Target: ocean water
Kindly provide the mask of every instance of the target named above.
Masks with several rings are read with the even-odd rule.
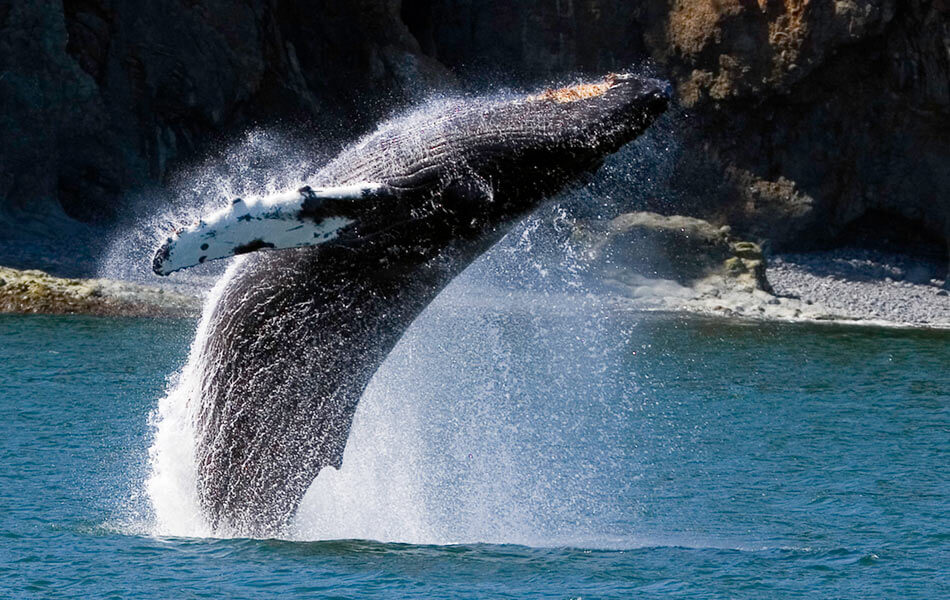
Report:
[[[0,315],[0,597],[7,598],[429,598],[610,598],[655,597],[734,598],[942,598],[950,591],[950,333],[849,326],[738,322],[632,312],[592,296],[495,292],[454,286],[409,331],[362,399],[341,470],[321,473],[285,540],[203,538],[186,508],[167,510],[173,487],[148,486],[157,457],[173,451],[156,438],[157,408],[185,361],[194,331],[194,321]]]

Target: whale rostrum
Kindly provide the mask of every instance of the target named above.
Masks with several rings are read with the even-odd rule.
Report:
[[[262,536],[278,534],[290,522],[305,492],[324,466],[340,467],[355,408],[370,379],[414,319],[457,274],[499,239],[520,218],[583,175],[597,169],[604,158],[640,135],[668,106],[671,91],[667,83],[626,73],[593,82],[514,98],[447,101],[385,124],[308,178],[308,187],[267,197],[240,200],[169,236],[154,255],[153,270],[162,275],[207,261],[251,252],[245,260],[229,269],[217,299],[205,307],[206,337],[197,340],[193,358],[201,383],[193,393],[199,502],[211,526],[223,534]]]

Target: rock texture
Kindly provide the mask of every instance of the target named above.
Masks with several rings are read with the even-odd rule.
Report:
[[[835,245],[851,224],[874,212],[887,227],[925,231],[946,257],[950,215],[950,4],[947,0],[561,0],[358,0],[350,2],[286,0],[154,0],[40,0],[0,4],[0,231],[56,238],[73,219],[108,222],[123,212],[129,196],[163,181],[179,166],[252,124],[271,124],[318,129],[320,139],[352,139],[380,117],[431,90],[454,84],[478,88],[486,82],[517,85],[640,65],[675,82],[684,111],[671,125],[678,150],[668,173],[669,189],[631,205],[617,205],[615,215],[636,208],[702,217],[785,250]]]
[[[110,316],[196,316],[200,308],[200,299],[162,289],[102,279],[67,279],[54,277],[37,270],[22,271],[0,266],[0,313],[79,314]]]
[[[402,102],[449,77],[445,69],[418,52],[418,45],[398,17],[398,2],[336,2],[201,0],[157,0],[143,3],[124,0],[38,0],[34,2],[0,3],[0,210],[4,221],[48,220],[61,213],[82,221],[109,221],[122,209],[124,196],[149,184],[161,183],[175,163],[194,156],[249,124],[281,120],[290,125],[312,122],[353,135],[391,109],[391,102]]]
[[[771,241],[776,248],[801,248],[832,244],[851,222],[874,210],[900,217],[905,228],[923,228],[942,240],[950,236],[950,19],[950,2],[943,0],[655,0],[636,3],[606,0],[526,1],[515,5],[501,0],[405,0],[402,10],[427,53],[463,72],[519,73],[543,77],[567,71],[599,71],[649,59],[655,70],[675,81],[688,118],[677,131],[683,151],[674,167],[672,193],[645,207],[665,212],[680,211],[732,225],[740,231]]]

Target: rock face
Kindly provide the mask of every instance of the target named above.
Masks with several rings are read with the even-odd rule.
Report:
[[[678,133],[683,150],[673,176],[675,207],[665,198],[646,209],[680,211],[732,225],[747,234],[770,240],[776,248],[800,248],[830,243],[852,222],[873,211],[901,218],[901,227],[924,229],[945,240],[950,229],[950,45],[950,3],[945,0],[649,0],[635,3],[616,0],[531,0],[513,5],[502,0],[405,0],[402,13],[427,52],[452,68],[464,72],[516,72],[543,77],[567,71],[598,71],[648,59],[657,71],[674,80],[688,117]]]
[[[53,277],[41,271],[35,270],[22,271],[0,266],[0,313],[65,314],[81,314],[107,316],[195,316],[200,309],[200,300],[196,297],[184,295],[162,289],[102,279],[68,279]]]
[[[856,221],[876,213],[891,227],[924,231],[938,243],[950,237],[950,6],[949,0],[564,0],[389,0],[344,2],[288,0],[157,0],[145,3],[122,0],[41,0],[0,4],[0,226],[47,223],[36,236],[57,236],[69,219],[107,221],[122,213],[129,194],[164,181],[177,166],[254,123],[317,127],[321,138],[351,139],[383,115],[434,88],[489,80],[506,84],[537,83],[573,73],[599,73],[640,63],[675,82],[684,111],[672,126],[680,149],[671,168],[669,192],[633,208],[699,216],[787,250],[832,244]]]
[[[398,18],[398,2],[336,2],[200,0],[158,0],[145,3],[122,0],[41,0],[0,4],[0,218],[6,222],[66,215],[84,221],[108,220],[121,211],[126,193],[162,181],[173,164],[208,149],[208,144],[260,120],[284,119],[289,125],[316,118],[323,127],[337,126],[351,136],[389,110],[387,94],[402,102],[431,85],[445,83],[447,71],[418,52],[418,45]]]

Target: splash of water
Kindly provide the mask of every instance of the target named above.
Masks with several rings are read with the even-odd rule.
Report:
[[[232,275],[240,265],[240,258],[235,261],[208,294],[205,310],[197,328],[186,365],[170,383],[167,393],[161,400],[151,419],[154,434],[153,443],[149,451],[149,475],[145,482],[145,489],[154,513],[153,535],[205,537],[212,535],[212,529],[203,517],[197,494],[196,442],[197,438],[195,427],[199,407],[200,391],[206,365],[201,359],[207,342],[211,316]]]
[[[573,294],[501,291],[481,283],[473,273],[462,274],[414,324],[374,378],[360,402],[341,470],[325,469],[311,487],[298,512],[291,535],[299,540],[358,538],[401,542],[439,544],[486,542],[545,546],[599,539],[601,544],[618,535],[608,524],[623,508],[605,492],[604,481],[616,481],[617,469],[631,474],[629,461],[612,456],[618,440],[588,444],[585,434],[603,435],[605,422],[622,422],[623,407],[617,381],[604,376],[606,364],[622,351],[623,343],[602,345],[607,321],[599,300]]]
[[[619,382],[605,374],[609,364],[618,364],[629,331],[614,325],[600,299],[578,294],[503,290],[484,284],[477,268],[463,274],[416,321],[375,376],[360,402],[341,469],[324,468],[305,497],[287,536],[298,541],[350,538],[433,544],[469,542],[520,543],[537,546],[570,543],[627,545],[607,525],[622,508],[604,494],[604,481],[616,481],[618,469],[630,477],[631,466],[611,456],[620,434],[603,434],[604,423],[622,423],[625,408],[617,403]],[[158,406],[147,491],[154,513],[153,534],[203,537],[217,534],[203,520],[196,496],[194,421],[202,370],[201,357],[210,313],[230,275],[226,274],[212,291],[187,364]],[[592,430],[607,438],[588,445],[578,434]],[[481,260],[489,262],[508,250],[504,247]]]
[[[98,276],[150,284],[176,287],[208,289],[224,270],[220,263],[211,263],[176,273],[158,281],[150,269],[152,253],[175,227],[192,223],[202,216],[229,204],[232,198],[266,195],[300,187],[320,162],[303,145],[272,131],[251,130],[241,140],[205,162],[185,171],[164,190],[149,190],[133,201],[124,225],[117,227],[98,265]]]

